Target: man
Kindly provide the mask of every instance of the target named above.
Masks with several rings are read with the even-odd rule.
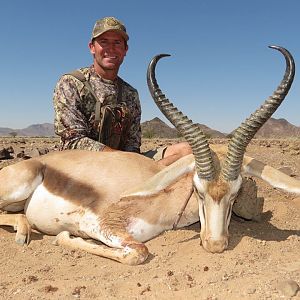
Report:
[[[140,125],[141,115],[141,110],[138,92],[118,76],[119,69],[128,50],[128,43],[129,38],[124,25],[114,17],[106,17],[95,22],[89,47],[93,60],[93,65],[65,75],[61,77],[56,86],[54,93],[55,123],[55,133],[61,137],[61,149],[83,149],[95,151],[127,151],[140,153],[141,139],[141,129]],[[153,151],[148,151],[145,155],[154,159],[167,166],[186,154],[192,153],[188,143],[183,142]]]

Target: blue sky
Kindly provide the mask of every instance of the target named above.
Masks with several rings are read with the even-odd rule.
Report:
[[[53,90],[58,79],[63,74],[77,68],[90,65],[93,61],[88,48],[88,43],[92,28],[96,20],[105,16],[115,16],[124,22],[130,37],[129,50],[120,71],[121,77],[135,87],[139,92],[142,108],[142,121],[149,120],[157,116],[166,121],[150,97],[146,83],[146,71],[148,63],[154,55],[161,53],[170,53],[172,57],[161,60],[157,68],[157,78],[162,90],[173,103],[193,120],[223,132],[229,132],[238,126],[272,93],[282,79],[286,63],[280,53],[267,47],[273,44],[285,47],[293,54],[296,64],[300,62],[300,41],[299,37],[300,19],[300,0],[253,0],[249,1],[237,0],[195,0],[185,1],[153,0],[149,1],[137,0],[92,1],[86,0],[53,0],[49,1],[31,0],[12,0],[1,2],[0,21],[1,43],[0,51],[1,81],[0,108],[0,127],[23,128],[33,124],[48,122],[52,123],[54,114],[52,102]],[[286,119],[296,126],[300,126],[300,82],[296,75],[292,89],[274,117]]]

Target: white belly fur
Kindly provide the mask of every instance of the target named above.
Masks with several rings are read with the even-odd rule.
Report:
[[[79,206],[67,201],[60,197],[52,194],[41,184],[36,189],[30,199],[27,200],[24,211],[29,222],[33,227],[41,232],[51,235],[56,235],[64,230],[68,231],[73,235],[87,237],[80,229],[80,221],[84,210]]]
[[[147,241],[163,232],[164,230],[171,229],[171,227],[169,228],[165,228],[163,227],[159,224],[151,224],[143,220],[138,218],[134,218],[130,223],[128,227],[127,228],[128,233],[129,233],[138,241],[143,242]]]

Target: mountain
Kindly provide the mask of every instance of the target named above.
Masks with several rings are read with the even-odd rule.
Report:
[[[53,124],[49,123],[45,123],[41,124],[37,124],[31,125],[23,129],[2,128],[0,128],[0,136],[14,136],[12,135],[21,136],[45,136],[43,137],[51,136],[55,136]]]
[[[173,127],[171,127],[164,123],[164,122],[157,117],[149,121],[146,121],[141,124],[142,132],[142,136],[146,138],[154,138],[152,137],[161,138],[178,138],[180,135],[177,130]],[[226,136],[225,134],[210,128],[205,125],[199,123],[197,124],[204,133],[205,134],[210,138],[225,138]]]
[[[295,126],[290,123],[285,119],[281,118],[281,119],[270,118],[257,133],[255,136],[257,138],[285,138],[296,137],[300,137],[300,127]]]
[[[216,130],[212,129],[207,126],[206,125],[197,123],[197,124],[203,132],[208,138],[226,138],[227,134],[220,132]]]
[[[179,137],[179,135],[176,129],[170,127],[157,117],[155,117],[155,118],[149,121],[144,121],[146,122],[141,123],[142,136],[146,138],[154,138],[152,137],[161,138],[175,138]]]
[[[280,119],[270,118],[257,133],[254,138],[283,138],[300,137],[300,128],[290,123],[284,119]],[[158,118],[157,117],[151,120],[141,123],[142,133],[143,138],[178,138],[180,135],[174,127],[171,127]],[[23,129],[1,128],[0,126],[0,136],[8,136],[16,134],[18,136],[42,136],[46,137],[55,136],[53,124],[49,123],[45,123],[43,124],[37,124],[31,125]],[[226,134],[210,128],[203,124],[197,124],[203,132],[210,138],[225,138]]]
[[[300,138],[300,127],[294,125],[290,123],[285,119],[281,118],[281,119],[270,118],[255,135],[255,138]],[[151,137],[174,138],[179,137],[178,131],[174,128],[170,127],[158,118],[154,118],[141,124],[143,137]],[[226,134],[210,128],[203,124],[197,124],[207,137],[212,138],[226,138]]]

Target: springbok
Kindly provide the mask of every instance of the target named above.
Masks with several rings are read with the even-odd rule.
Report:
[[[228,229],[233,203],[242,184],[242,175],[251,175],[262,179],[274,187],[300,194],[300,182],[263,163],[244,155],[247,146],[257,131],[268,119],[287,95],[293,80],[295,69],[293,58],[286,49],[276,46],[270,46],[283,54],[286,61],[286,70],[283,80],[271,97],[257,110],[234,132],[227,149],[223,146],[210,146],[202,131],[169,102],[160,90],[155,78],[155,67],[158,61],[164,54],[154,57],[148,66],[147,79],[151,94],[160,109],[186,139],[191,146],[193,154],[184,157],[167,167],[164,167],[150,159],[138,154],[121,152],[96,152],[75,150],[56,152],[28,160],[3,168],[0,172],[0,209],[10,212],[18,212],[24,210],[24,214],[0,214],[0,225],[14,226],[16,230],[16,242],[22,244],[29,243],[31,229],[50,235],[56,235],[55,243],[77,249],[131,265],[140,264],[147,259],[149,252],[143,242],[151,239],[166,230],[172,229],[174,222],[178,223],[178,228],[200,221],[201,225],[200,235],[203,247],[209,252],[222,252],[228,245]],[[104,244],[86,241],[86,237]]]

